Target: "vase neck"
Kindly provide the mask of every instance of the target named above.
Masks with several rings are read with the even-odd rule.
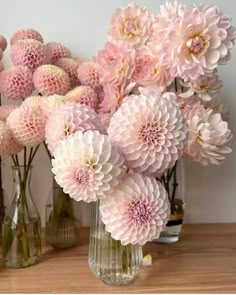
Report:
[[[12,168],[13,176],[13,180],[14,186],[16,191],[20,191],[25,190],[28,188],[30,183],[32,166],[13,166]]]

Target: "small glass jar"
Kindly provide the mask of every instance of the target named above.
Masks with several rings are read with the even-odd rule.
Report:
[[[74,202],[72,198],[69,197],[69,195],[64,193],[62,188],[54,181],[53,184],[53,191],[50,195],[46,205],[46,241],[55,248],[67,248],[75,246],[79,244],[80,238],[80,223],[75,214]]]
[[[2,233],[2,251],[4,263],[7,267],[14,268],[21,268],[31,266],[39,261],[41,254],[41,223],[39,214],[31,195],[30,184],[32,167],[26,166],[12,166],[13,173],[14,195],[10,207],[3,220]]]
[[[130,283],[138,275],[140,268],[142,264],[143,257],[142,246],[138,245],[133,245],[129,244],[125,246],[122,245],[120,241],[112,239],[110,233],[106,232],[105,227],[101,219],[99,208],[99,201],[94,204],[92,219],[92,224],[90,232],[89,259],[89,267],[96,277],[106,284],[111,285],[125,285]]]

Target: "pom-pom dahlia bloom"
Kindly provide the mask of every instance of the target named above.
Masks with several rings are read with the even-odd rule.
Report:
[[[54,159],[52,161],[52,171],[55,175],[56,182],[62,187],[64,192],[68,194],[77,201],[82,200],[86,202],[96,201],[96,200],[105,198],[107,193],[116,185],[118,184],[119,179],[123,172],[123,159],[117,151],[111,144],[108,137],[106,135],[102,135],[97,131],[88,131],[84,133],[79,131],[59,143],[54,155]]]
[[[215,113],[210,109],[205,109],[204,106],[197,106],[191,109],[193,110],[188,110],[184,113],[187,120],[189,131],[189,137],[187,143],[185,147],[184,152],[192,161],[197,162],[203,165],[215,164],[218,165],[225,159],[225,154],[230,153],[231,149],[228,145],[232,138],[232,134],[228,127],[227,122],[223,121],[219,113]]]
[[[88,106],[82,105],[78,103],[74,103],[70,102],[63,105],[53,112],[49,118],[46,125],[46,142],[51,153],[54,154],[55,149],[57,146],[60,140],[64,139],[77,131],[97,130],[101,130],[101,124],[98,116],[94,110]]]
[[[3,53],[7,47],[7,41],[5,37],[1,35],[0,36],[0,48],[2,51]]]
[[[4,122],[5,122],[12,111],[18,107],[15,105],[2,105],[4,106],[0,106],[0,120]]]
[[[34,86],[32,80],[32,72],[27,67],[23,66],[16,66],[9,69],[5,70],[0,73],[0,93],[7,98],[15,100],[22,99],[31,94],[34,88]]]
[[[13,35],[10,42],[12,46],[15,42],[16,42],[20,40],[29,39],[33,39],[43,43],[43,38],[41,34],[37,31],[33,29],[29,28],[28,29],[24,29],[16,31]]]
[[[24,105],[12,111],[7,120],[7,125],[11,130],[14,136],[19,143],[25,146],[32,147],[41,143],[42,143],[45,137],[45,133],[46,117],[43,113],[41,109],[36,107],[31,107]]]
[[[54,65],[42,65],[36,69],[33,75],[33,81],[34,85],[38,92],[45,96],[53,95],[54,94],[63,95],[69,90],[70,86],[70,79],[68,75],[65,71],[58,67]]]
[[[93,62],[83,62],[79,67],[77,71],[78,78],[81,83],[81,84],[89,86],[93,88],[94,89],[101,87],[100,75],[101,75],[102,68],[97,64]]]
[[[73,89],[69,91],[66,95],[66,96],[68,99],[68,100],[80,103],[80,104],[89,106],[93,108],[94,109],[96,109],[98,104],[98,98],[96,92],[91,87],[87,86],[78,86]]]
[[[146,96],[142,95],[133,95],[128,97],[112,117],[110,123],[108,130],[108,134],[113,144],[118,146],[120,152],[124,155],[126,166],[138,172],[147,175],[159,176],[167,169],[173,167],[176,161],[182,154],[187,134],[187,128],[185,120],[181,111],[174,101],[152,94]]]
[[[47,62],[47,53],[46,48],[44,44],[36,40],[32,39],[23,39],[25,40],[20,40],[16,42],[12,45],[11,52],[11,58],[14,65],[18,65],[27,66],[30,70],[34,71],[37,67]]]
[[[111,233],[113,239],[120,240],[123,245],[132,244],[139,244],[143,245],[147,242],[159,237],[160,233],[165,227],[168,220],[169,212],[169,205],[167,193],[161,183],[156,181],[155,177],[147,177],[132,171],[122,177],[119,184],[112,192],[107,194],[107,197],[103,200],[101,200],[100,207],[101,217],[107,231]]]
[[[52,95],[45,97],[44,96],[43,106],[43,110],[44,114],[48,117],[58,108],[63,105],[67,102],[68,102],[68,100],[66,96],[59,95],[55,94],[56,95]]]
[[[71,57],[71,53],[69,49],[60,43],[56,42],[50,42],[46,44],[47,51],[48,53],[48,57],[49,61],[53,64],[57,62],[59,59],[67,57],[69,58]]]
[[[137,4],[130,4],[123,8],[118,8],[112,16],[111,25],[109,33],[109,37],[111,41],[121,41],[129,44],[132,46],[137,47],[141,45],[146,44],[151,36],[152,32],[152,18],[150,14],[147,9]]]
[[[14,137],[10,129],[6,124],[7,123],[0,120],[0,155],[3,156],[8,155],[12,155],[16,154],[22,150],[23,146],[18,143]]]
[[[55,61],[55,65],[63,69],[68,75],[70,79],[70,83],[72,87],[78,85],[79,85],[79,81],[77,73],[77,70],[80,65],[81,64],[77,61],[71,58],[60,58],[56,63]]]
[[[25,99],[22,103],[21,106],[27,106],[31,108],[33,108],[39,110],[43,112],[44,107],[43,107],[44,105],[45,97],[38,95],[33,95],[35,96],[30,96]]]

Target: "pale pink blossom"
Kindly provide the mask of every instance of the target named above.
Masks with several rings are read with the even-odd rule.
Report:
[[[4,106],[0,106],[0,120],[4,122],[5,122],[12,111],[18,107],[15,105],[2,105]]]
[[[82,86],[78,86],[71,90],[65,95],[68,99],[70,101],[78,102],[78,103],[89,106],[96,110],[98,105],[98,98],[96,92],[91,88],[92,87],[80,85]]]
[[[64,95],[70,88],[70,79],[68,75],[65,71],[58,67],[54,65],[42,65],[36,69],[33,75],[33,82],[36,89],[40,94],[47,96],[55,94],[62,95]]]
[[[225,158],[225,154],[232,152],[229,144],[232,138],[232,134],[228,127],[227,122],[223,121],[219,113],[215,113],[210,109],[205,109],[204,106],[196,106],[193,108],[185,112],[185,116],[187,120],[189,131],[189,137],[186,145],[184,151],[185,155],[193,161],[205,165],[214,164],[219,165]]]
[[[219,75],[215,70],[213,74],[214,75],[207,77],[209,76],[199,76],[199,78],[195,80],[193,80],[189,82],[181,82],[181,84],[185,87],[189,88],[185,93],[179,94],[184,98],[188,98],[195,94],[196,94],[204,101],[210,101],[214,95],[215,95],[219,92],[220,92],[223,87],[223,85],[222,80],[219,79]]]
[[[102,83],[107,83],[115,85],[120,85],[124,84],[127,85],[127,83],[131,78],[134,70],[135,62],[135,50],[131,47],[125,44],[119,43],[114,44],[110,42],[107,42],[103,50],[101,50],[95,60],[102,68],[100,79]]]
[[[60,43],[56,42],[48,42],[46,45],[47,50],[48,54],[48,61],[53,64],[55,64],[60,58],[64,58],[66,57],[70,58],[71,57],[71,53],[69,49],[67,47]]]
[[[183,6],[185,5],[179,4],[176,0],[173,2],[166,1],[164,5],[160,5],[160,13],[161,17],[165,18],[168,20],[172,21],[176,19],[180,19],[184,12],[185,7]]]
[[[67,137],[72,134],[79,130],[81,131],[94,130],[101,130],[101,123],[98,116],[94,110],[90,107],[73,102],[69,102],[61,106],[52,113],[47,122],[46,127],[46,142],[51,153],[53,154],[59,142]]]
[[[20,40],[29,39],[33,39],[43,43],[43,38],[41,34],[37,31],[35,29],[29,28],[27,29],[22,29],[15,32],[12,37],[10,42],[12,46],[15,42],[16,42]]]
[[[1,119],[0,121],[0,155],[3,156],[8,155],[12,155],[16,154],[22,150],[23,148],[23,146],[17,142],[17,141],[14,137],[11,130],[10,129],[6,124],[6,122],[3,122]]]
[[[32,72],[27,67],[23,66],[15,66],[3,71],[0,74],[0,93],[4,96],[9,99],[16,100],[22,99],[31,94],[34,88],[34,86],[32,80]]]
[[[114,188],[114,190],[108,194],[106,198],[100,202],[100,207],[101,217],[107,231],[111,233],[111,237],[116,240],[120,240],[122,245],[133,244],[139,244],[143,245],[147,242],[159,237],[160,233],[164,229],[169,217],[169,205],[167,193],[161,183],[154,178],[145,176],[131,171],[122,178],[118,186]]]
[[[207,108],[212,109],[214,113],[220,113],[222,118],[222,120],[229,122],[230,117],[230,113],[228,109],[224,105],[221,99],[219,98],[214,97],[209,101],[205,101],[204,103],[204,107]]]
[[[227,55],[227,51],[222,48],[223,42],[227,36],[226,30],[220,27],[220,21],[221,19],[216,9],[210,7],[203,9],[195,5],[185,10],[181,19],[173,29],[172,37],[169,41],[172,48],[171,57],[171,61],[177,75],[186,81],[191,80],[196,80],[201,75],[210,75],[217,68],[220,59]]]
[[[34,107],[30,107],[25,105],[16,109],[11,112],[7,119],[7,126],[9,127],[17,141],[21,144],[25,146],[32,147],[41,143],[42,143],[45,137],[45,133],[46,117],[40,108]]]
[[[56,182],[62,187],[64,192],[69,194],[71,198],[80,201],[90,202],[105,198],[108,192],[119,183],[119,179],[123,173],[123,158],[111,144],[108,137],[99,133],[98,131],[88,131],[84,133],[81,131],[77,131],[76,133],[71,135],[59,143],[54,155],[52,162],[53,167],[52,170],[55,175]]]
[[[125,158],[126,167],[133,169],[138,172],[148,175],[159,176],[167,169],[173,167],[176,161],[182,155],[187,133],[187,126],[185,120],[181,111],[175,102],[151,93],[147,96],[141,95],[132,95],[124,102],[112,117],[110,123],[108,130],[108,134],[113,144],[117,146]]]
[[[37,67],[47,62],[47,55],[46,46],[42,43],[36,40],[32,39],[23,39],[25,40],[20,40],[14,43],[11,48],[11,58],[14,65],[27,66],[30,70],[34,71]]]
[[[118,8],[112,16],[111,25],[109,32],[109,37],[111,41],[121,41],[131,45],[132,46],[137,47],[144,44],[148,42],[152,32],[152,19],[149,11],[145,8],[133,3],[125,7]]]
[[[173,80],[172,73],[171,75],[168,57],[163,47],[161,46],[155,46],[150,42],[148,45],[140,47],[137,51],[135,62],[135,69],[132,78],[137,84],[141,86],[145,86],[155,84],[161,87],[166,87],[171,84]]]
[[[45,97],[38,95],[28,96],[22,103],[21,106],[27,106],[34,109],[38,109],[36,110],[38,111],[44,112],[44,105]]]

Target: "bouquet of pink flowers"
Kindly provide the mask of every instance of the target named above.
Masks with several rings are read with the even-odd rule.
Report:
[[[227,17],[214,5],[194,5],[187,7],[167,2],[161,9],[160,14],[151,14],[147,9],[136,4],[131,4],[126,7],[117,9],[112,18],[108,36],[109,40],[93,61],[85,62],[80,65],[77,72],[79,81],[86,87],[90,87],[85,99],[63,105],[53,112],[46,125],[46,141],[54,158],[52,162],[56,181],[73,199],[88,202],[100,200],[100,212],[107,231],[111,233],[112,238],[120,240],[122,244],[143,244],[158,237],[168,221],[170,203],[169,182],[174,173],[178,159],[184,156],[203,165],[220,164],[231,150],[229,146],[232,134],[228,127],[226,114],[221,102],[214,97],[223,88],[217,72],[218,65],[225,64],[230,60],[230,52],[236,36],[236,30],[231,24],[231,19]],[[72,97],[76,91],[72,90],[68,95]],[[96,102],[92,93],[96,93]],[[88,106],[82,106],[77,103],[83,103]]]

